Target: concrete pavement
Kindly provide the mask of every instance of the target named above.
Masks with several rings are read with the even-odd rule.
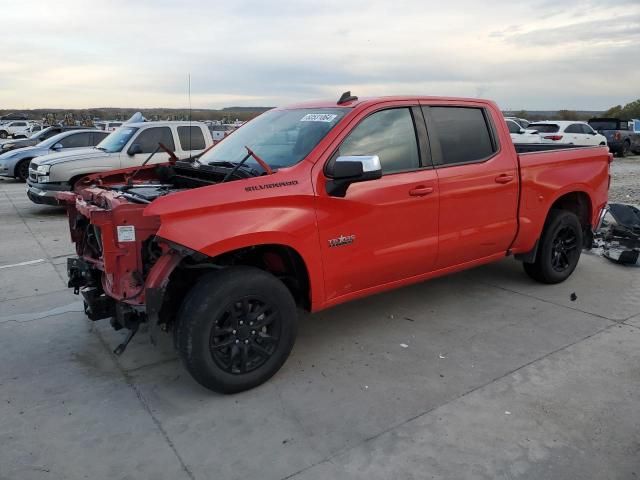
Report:
[[[634,479],[640,476],[640,268],[617,266],[595,255],[585,254],[573,277],[562,285],[544,286],[531,282],[512,259],[492,265],[344,305],[313,316],[302,316],[298,341],[288,362],[272,380],[257,389],[234,396],[216,395],[198,386],[182,368],[167,337],[155,348],[141,332],[121,358],[110,354],[125,333],[112,331],[106,321],[91,323],[82,315],[80,302],[65,286],[66,257],[72,253],[63,210],[31,204],[24,193],[24,184],[0,179],[0,426],[0,479],[328,479],[519,478]]]

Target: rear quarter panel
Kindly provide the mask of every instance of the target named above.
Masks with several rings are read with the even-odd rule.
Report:
[[[607,147],[588,147],[520,154],[521,194],[519,216],[519,231],[512,248],[513,253],[522,253],[531,250],[540,236],[548,213],[554,202],[564,195],[573,192],[585,192],[590,198],[590,220],[593,228],[596,224],[600,209],[607,203],[609,182],[609,151]]]

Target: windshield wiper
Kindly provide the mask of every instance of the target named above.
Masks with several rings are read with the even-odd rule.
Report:
[[[238,169],[242,167],[248,159],[248,158],[253,157],[263,168],[269,175],[274,173],[267,163],[263,160],[256,154],[247,146],[244,147],[248,152],[242,160],[236,164],[232,170],[225,176],[221,182],[222,183],[226,182],[229,179],[236,173]],[[226,163],[232,163],[231,161]]]
[[[95,147],[93,148],[95,148],[102,151],[106,152],[108,150],[104,147],[93,146]]]

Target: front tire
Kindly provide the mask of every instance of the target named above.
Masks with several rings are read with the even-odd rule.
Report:
[[[29,174],[29,166],[31,159],[26,159],[21,161],[17,164],[15,168],[16,178],[22,182],[26,182]]]
[[[256,387],[271,378],[281,367],[289,356],[296,337],[297,312],[294,300],[290,292],[282,282],[269,273],[253,267],[237,266],[210,273],[202,277],[187,295],[179,311],[175,333],[177,348],[186,368],[196,381],[207,388],[220,393],[236,393]]]
[[[581,253],[583,242],[583,234],[581,225],[577,216],[572,212],[561,210],[551,210],[540,240],[538,251],[534,263],[523,263],[524,270],[530,277],[539,282],[547,284],[556,284],[564,281],[572,274],[578,263]]]
[[[0,131],[0,139],[5,139],[9,136],[8,135],[6,131]]]

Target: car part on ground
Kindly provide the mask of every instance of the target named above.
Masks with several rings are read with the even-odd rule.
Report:
[[[636,264],[640,256],[640,210],[632,205],[614,203],[608,205],[603,213],[600,225],[597,232],[597,239],[603,250],[603,255],[608,259],[621,264]]]

